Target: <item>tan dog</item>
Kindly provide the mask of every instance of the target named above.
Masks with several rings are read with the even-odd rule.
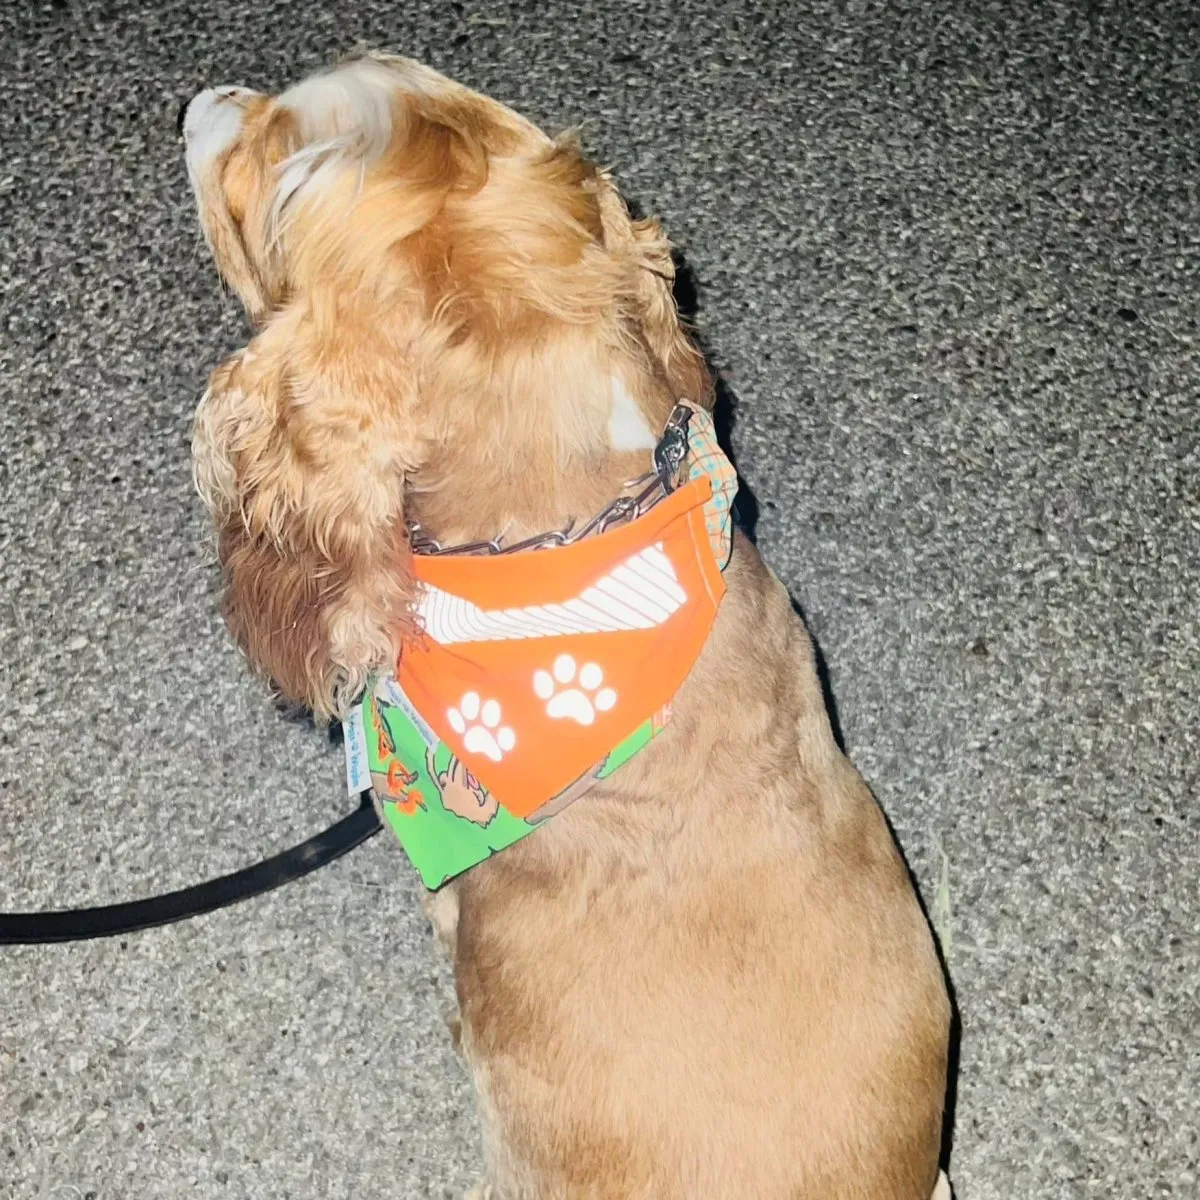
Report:
[[[551,140],[508,109],[407,60],[366,57],[272,97],[234,88],[200,93],[185,113],[188,164],[215,262],[258,328],[250,345],[217,368],[196,419],[196,478],[218,529],[229,625],[254,665],[287,697],[329,717],[346,708],[371,672],[394,663],[413,627],[410,522],[445,542],[529,536],[599,512],[637,474],[678,397],[711,404],[711,379],[675,313],[669,248],[654,221],[632,222],[612,183],[569,142]],[[464,1051],[478,1089],[488,1173],[478,1194],[502,1198],[922,1200],[949,1192],[938,1170],[950,1010],[933,942],[881,812],[832,737],[808,637],[784,589],[740,536],[725,575],[728,591],[707,644],[674,702],[672,722],[648,748],[534,833],[442,888],[431,908],[455,963]]]

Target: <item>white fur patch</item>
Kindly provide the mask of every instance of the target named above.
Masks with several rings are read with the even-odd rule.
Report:
[[[286,91],[279,97],[279,103],[296,114],[302,138],[307,142],[349,137],[360,145],[381,152],[390,141],[393,125],[393,98],[399,87],[399,74],[373,59],[367,58],[309,77]]]
[[[612,393],[612,406],[609,423],[609,437],[611,448],[620,452],[642,450],[652,450],[656,444],[656,440],[646,421],[639,406],[620,378],[614,374],[611,381]]]
[[[254,94],[249,89],[233,86],[224,86],[205,90],[196,95],[188,105],[183,122],[187,166],[194,188],[198,190],[200,180],[209,164],[233,145],[241,133],[243,117],[242,106],[237,102],[240,97]]]
[[[396,93],[411,87],[406,60],[396,60],[398,65],[390,65],[378,59],[367,57],[310,77],[281,94],[278,102],[295,114],[304,145],[278,166],[277,187],[272,210],[272,221],[278,233],[285,208],[304,192],[332,185],[346,167],[354,163],[361,169],[386,151],[394,131]]]

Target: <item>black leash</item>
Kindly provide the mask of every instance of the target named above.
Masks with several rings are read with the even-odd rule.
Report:
[[[0,913],[0,945],[61,943],[119,935],[176,922],[255,897],[306,875],[350,851],[380,831],[381,825],[369,792],[363,792],[359,808],[307,841],[239,871],[173,892],[134,901],[88,908],[26,913]]]

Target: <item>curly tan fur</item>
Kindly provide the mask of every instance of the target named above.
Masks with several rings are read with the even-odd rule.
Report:
[[[678,394],[700,398],[709,390],[702,359],[680,331],[670,294],[670,250],[654,222],[631,223],[613,185],[569,140],[553,141],[500,107],[453,85],[405,92],[397,74],[390,138],[368,162],[345,114],[335,114],[323,157],[308,159],[299,135],[304,115],[266,97],[247,100],[242,138],[199,181],[203,225],[220,269],[261,329],[249,347],[216,370],[197,419],[194,452],[198,485],[218,524],[229,625],[252,661],[288,697],[327,717],[341,710],[370,670],[395,659],[412,593],[405,564],[404,496],[424,523],[463,537],[546,526],[574,501],[585,506],[605,495],[610,376],[619,373],[657,427]],[[273,188],[298,160],[313,173],[280,210]],[[495,478],[539,480],[525,500],[496,493]],[[570,496],[566,473],[592,475],[601,468],[601,486]]]
[[[580,801],[438,893],[429,913],[455,964],[464,1049],[479,1095],[489,1179],[479,1192],[500,1200],[756,1198],[763,1200],[922,1200],[947,1194],[937,1171],[950,1008],[931,938],[882,815],[833,740],[804,627],[751,545],[738,537],[716,626],[659,739]],[[442,541],[529,534],[595,512],[644,466],[644,454],[615,449],[608,430],[618,389],[654,431],[680,396],[709,401],[712,380],[674,310],[670,248],[654,220],[633,222],[611,181],[568,140],[551,140],[509,110],[408,61],[368,57],[274,97],[242,95],[240,136],[193,173],[203,224],[219,268],[259,328],[250,346],[217,369],[196,421],[196,478],[217,525],[230,626],[251,660],[287,696],[328,716],[349,702],[368,671],[393,662],[411,628],[413,591],[405,522],[415,520]]]

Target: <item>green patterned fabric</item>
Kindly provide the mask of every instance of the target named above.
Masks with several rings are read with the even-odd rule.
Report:
[[[500,805],[423,722],[393,679],[374,681],[357,710],[356,729],[347,728],[347,741],[361,736],[365,744],[364,766],[384,823],[395,834],[427,887],[434,890],[447,880],[534,831],[540,823],[596,781],[612,773],[648,743],[665,726],[666,713],[647,721],[619,744],[584,779],[528,821],[516,817]]]

